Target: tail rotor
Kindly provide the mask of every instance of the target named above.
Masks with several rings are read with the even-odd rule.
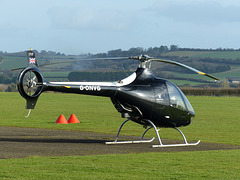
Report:
[[[18,77],[18,85],[17,83],[18,90],[21,95],[21,96],[25,98],[27,102],[26,109],[34,109],[35,106],[38,99],[38,98],[43,91],[44,87],[43,84],[45,80],[44,79],[38,68],[38,66],[37,62],[35,58],[35,53],[31,50],[29,51],[27,51],[28,59],[28,67],[24,68],[21,72]]]
[[[18,89],[20,90],[22,96],[29,98],[33,98],[39,96],[42,90],[43,86],[43,78],[41,74],[38,70],[39,69],[33,68],[28,68],[24,70],[23,70],[19,77]]]

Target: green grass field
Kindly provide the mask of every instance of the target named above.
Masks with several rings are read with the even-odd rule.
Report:
[[[64,157],[33,157],[22,159],[18,159],[0,160],[0,178],[3,179],[69,179],[239,179],[240,175],[239,161],[240,151],[238,150],[233,150],[229,151],[182,152],[174,153],[151,153],[133,154],[109,155]]]
[[[0,159],[0,179],[152,179],[240,179],[240,150],[224,150],[218,151],[214,151],[161,153],[152,153],[113,155],[80,156],[68,157],[32,157],[20,159]],[[86,131],[115,134],[123,120],[113,106],[109,98],[69,94],[59,94],[45,93],[41,95],[35,108],[28,118],[23,117],[28,113],[25,109],[25,100],[17,93],[0,93],[0,126],[11,126],[70,130],[79,131]],[[196,116],[192,124],[186,127],[180,128],[185,134],[188,140],[200,140],[204,142],[220,143],[236,145],[240,145],[239,130],[240,124],[239,101],[240,97],[202,97],[190,96],[188,98],[195,110]],[[82,123],[71,125],[63,125],[54,123],[60,114],[64,114],[67,119],[71,114],[75,114]],[[143,130],[141,126],[134,123],[129,123],[120,134],[140,136]],[[178,133],[170,129],[161,129],[161,138],[181,139]],[[146,134],[149,136],[155,135],[153,131]]]

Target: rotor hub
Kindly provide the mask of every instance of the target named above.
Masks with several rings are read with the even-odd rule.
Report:
[[[151,57],[147,55],[142,55],[138,56],[132,56],[128,58],[131,59],[132,59],[140,61],[139,67],[142,68],[146,68],[148,63],[151,61],[152,57]]]
[[[138,60],[142,62],[148,61],[153,58],[147,55],[140,55],[138,56],[130,56],[129,59],[133,59]]]

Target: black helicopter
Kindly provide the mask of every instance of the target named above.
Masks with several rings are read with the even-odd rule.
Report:
[[[149,64],[153,61],[168,63],[186,68],[199,74],[207,76],[217,81],[220,79],[183,64],[173,61],[153,58],[146,55],[127,57],[127,59],[139,60],[139,66],[133,74],[126,78],[115,82],[49,82],[45,80],[40,71],[34,52],[32,50],[27,51],[28,59],[28,67],[24,68],[19,75],[17,87],[18,87],[19,94],[27,100],[26,109],[29,109],[29,114],[31,109],[34,109],[36,103],[41,93],[45,91],[54,91],[68,93],[73,93],[98,96],[110,97],[113,104],[117,110],[122,116],[122,118],[127,118],[121,125],[113,142],[106,142],[106,144],[131,143],[151,142],[155,139],[143,140],[144,136],[149,129],[154,128],[160,145],[153,145],[153,147],[185,146],[190,145],[197,145],[200,141],[193,143],[188,143],[184,135],[178,127],[186,126],[191,123],[191,118],[195,116],[195,113],[189,101],[179,88],[171,82],[165,79],[156,78],[149,68]],[[118,137],[122,127],[129,120],[136,122],[146,128],[139,141],[118,141]],[[161,140],[157,127],[172,128],[176,129],[182,136],[184,140],[184,144],[172,144],[164,145]]]

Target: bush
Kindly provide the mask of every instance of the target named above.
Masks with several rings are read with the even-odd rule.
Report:
[[[240,90],[239,86],[238,88],[197,88],[187,87],[183,87],[185,88],[181,88],[181,89],[185,95],[198,96],[240,96]]]

